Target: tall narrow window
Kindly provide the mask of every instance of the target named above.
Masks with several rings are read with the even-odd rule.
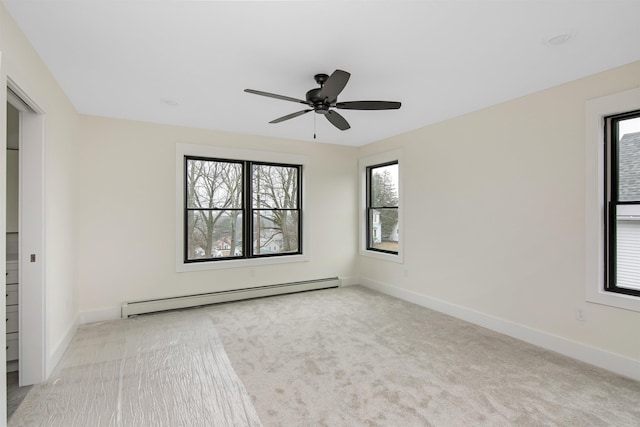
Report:
[[[366,170],[366,178],[367,204],[366,208],[367,220],[367,250],[375,251],[392,254],[398,254],[399,246],[399,224],[398,207],[399,203],[398,188],[398,161],[370,166]]]
[[[606,182],[605,197],[607,208],[605,216],[606,267],[605,290],[629,295],[640,296],[640,111],[633,112],[607,117],[605,121],[605,134],[607,139],[605,157]]]
[[[301,166],[185,156],[184,262],[195,262],[301,254]]]
[[[253,233],[254,237],[253,248],[254,255],[263,255],[283,253],[299,253],[300,226],[299,191],[299,170],[298,166],[264,164],[253,164],[252,176],[253,180]]]
[[[218,160],[203,158],[186,158],[186,192],[185,225],[186,231],[185,260],[191,261],[215,258],[230,258],[243,256],[243,222],[244,210],[243,187],[243,163],[224,160]]]

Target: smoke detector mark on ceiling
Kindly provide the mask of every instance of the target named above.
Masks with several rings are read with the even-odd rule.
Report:
[[[548,46],[553,47],[562,45],[566,43],[576,36],[572,32],[565,32],[548,37],[544,39],[544,44]]]
[[[168,106],[173,107],[175,107],[179,105],[180,104],[176,101],[171,99],[165,98],[160,99],[160,103],[161,102]]]

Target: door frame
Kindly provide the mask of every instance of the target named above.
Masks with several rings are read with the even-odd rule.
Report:
[[[38,104],[13,81],[7,76],[7,101],[20,111],[19,190],[19,386],[35,384],[46,380],[48,344],[46,325],[45,248],[45,187],[44,183],[45,171],[45,114]]]

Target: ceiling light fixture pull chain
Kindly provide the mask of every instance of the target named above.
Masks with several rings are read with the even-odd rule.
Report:
[[[316,138],[316,114],[312,115],[314,116],[314,133],[313,137],[315,141]]]

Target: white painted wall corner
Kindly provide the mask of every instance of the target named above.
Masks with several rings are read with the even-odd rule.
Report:
[[[60,361],[64,353],[70,344],[76,332],[79,325],[79,316],[76,316],[75,320],[72,323],[65,334],[62,338],[57,344],[54,348],[50,355],[46,364],[45,371],[46,376],[44,380],[48,379]]]
[[[360,284],[360,278],[356,276],[341,276],[339,278],[341,282],[340,286],[349,286],[356,285]]]
[[[107,308],[84,311],[80,313],[80,324],[86,324],[119,319],[121,318],[121,307],[115,307]]]

